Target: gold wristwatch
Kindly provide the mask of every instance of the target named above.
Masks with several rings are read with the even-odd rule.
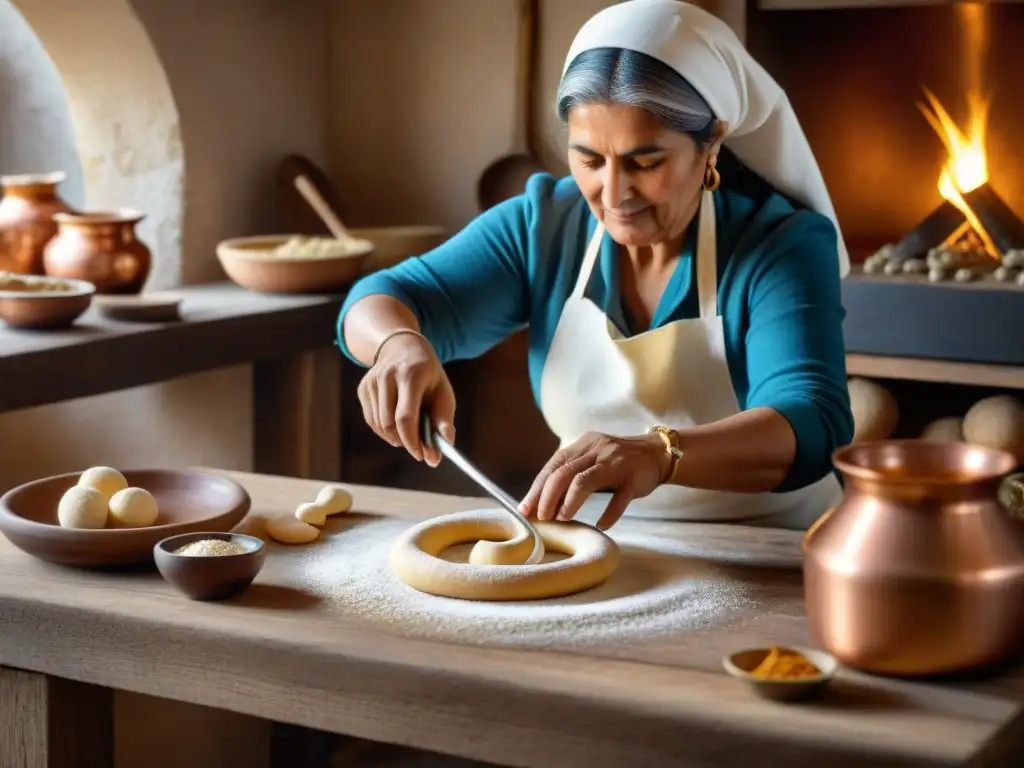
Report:
[[[665,483],[673,477],[679,460],[683,454],[679,446],[678,434],[674,430],[662,425],[654,425],[648,429],[648,434],[656,434],[661,438],[665,445],[666,450],[671,459],[669,468],[664,478],[662,478],[661,483]]]

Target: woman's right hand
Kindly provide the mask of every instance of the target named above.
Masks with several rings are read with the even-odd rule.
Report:
[[[365,420],[375,433],[394,447],[404,447],[417,460],[423,460],[435,467],[440,463],[441,455],[436,449],[428,448],[421,439],[420,414],[425,409],[435,428],[452,445],[455,440],[454,420],[455,398],[451,384],[433,348],[425,338],[411,334],[400,334],[387,340],[380,350],[376,363],[367,371],[358,387],[358,395]]]

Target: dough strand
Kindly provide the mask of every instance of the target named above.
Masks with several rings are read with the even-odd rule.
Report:
[[[519,539],[524,533],[517,522],[502,510],[482,510],[474,512],[461,512],[435,518],[413,526],[396,539],[390,551],[389,565],[399,580],[419,591],[445,597],[475,600],[501,601],[542,599],[565,596],[597,586],[611,576],[619,562],[619,547],[609,536],[591,526],[576,522],[539,522],[535,524],[547,551],[566,554],[566,559],[533,565],[510,564],[506,558],[512,547],[493,547],[494,542],[504,543]],[[450,547],[477,541],[473,551],[480,550],[475,559],[471,553],[470,563],[455,563],[444,560],[439,556]],[[502,564],[479,564],[481,558],[496,551],[502,552]],[[532,540],[527,534],[525,546],[517,545],[523,563],[532,550]]]

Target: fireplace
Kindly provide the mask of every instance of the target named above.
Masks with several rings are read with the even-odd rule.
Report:
[[[748,46],[785,88],[800,117],[831,192],[855,266],[843,286],[848,352],[1024,365],[1024,316],[1024,104],[1016,81],[1024,66],[1024,7],[1015,3],[959,3],[931,6],[796,10],[777,10],[797,2],[804,9],[815,0],[764,0],[748,24]]]

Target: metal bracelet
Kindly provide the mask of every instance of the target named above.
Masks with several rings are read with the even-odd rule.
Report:
[[[400,329],[390,333],[381,341],[376,350],[370,367],[375,366],[378,360],[384,345],[390,340],[397,336],[407,334],[417,336],[430,344],[429,339],[421,333],[412,329]]]

